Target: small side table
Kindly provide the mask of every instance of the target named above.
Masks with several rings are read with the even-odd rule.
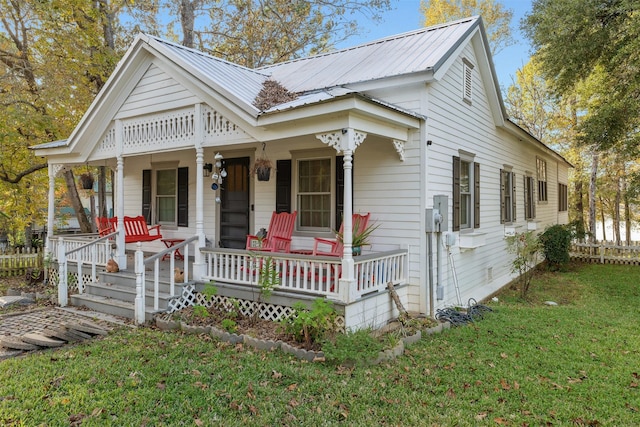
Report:
[[[171,248],[177,244],[184,242],[185,239],[173,238],[169,238],[171,239],[161,239],[161,240],[165,245],[167,248]],[[175,252],[175,259],[180,260],[184,260],[184,257],[180,250],[181,249],[176,249]],[[163,261],[166,259],[170,259],[170,254],[165,254],[162,259]]]

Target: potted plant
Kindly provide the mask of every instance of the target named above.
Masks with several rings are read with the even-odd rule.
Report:
[[[259,181],[269,181],[271,168],[273,167],[273,163],[269,159],[265,157],[260,157],[255,160],[251,168],[251,176],[257,176]]]
[[[86,172],[80,175],[80,181],[81,185],[84,190],[89,190],[93,188],[94,180],[94,178],[91,172]]]
[[[379,224],[368,224],[365,228],[360,227],[360,219],[356,218],[352,225],[352,254],[355,256],[360,255],[362,246],[370,245],[369,238],[373,232],[378,228]],[[341,231],[336,234],[338,241],[343,242],[343,237]]]

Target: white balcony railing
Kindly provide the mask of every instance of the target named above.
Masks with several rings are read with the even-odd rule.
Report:
[[[337,257],[323,257],[306,255],[275,253],[255,253],[242,250],[201,248],[207,259],[207,273],[203,279],[226,283],[253,286],[258,286],[261,263],[269,257],[273,263],[279,280],[277,290],[288,292],[309,294],[341,301],[347,303],[368,294],[386,289],[387,283],[392,282],[396,285],[406,282],[408,254],[407,250],[399,250],[354,257],[355,283],[352,289],[344,290],[340,288],[340,280],[342,276],[342,260]]]

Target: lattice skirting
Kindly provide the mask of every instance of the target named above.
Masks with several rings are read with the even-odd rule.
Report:
[[[292,307],[264,302],[241,299],[224,296],[214,295],[208,299],[203,293],[195,292],[195,285],[186,285],[181,296],[169,302],[167,313],[173,313],[189,306],[200,305],[208,308],[217,307],[229,311],[234,310],[238,310],[241,315],[248,316],[253,316],[257,310],[258,317],[265,320],[278,321],[285,319],[296,312]],[[339,315],[336,320],[336,330],[344,330],[345,321],[344,316]]]
[[[78,271],[67,271],[67,288],[69,294],[78,293]],[[52,285],[57,288],[59,284],[59,270],[51,266],[48,270],[48,284]],[[82,276],[83,282],[84,284],[91,283],[92,279],[91,274],[85,272]]]

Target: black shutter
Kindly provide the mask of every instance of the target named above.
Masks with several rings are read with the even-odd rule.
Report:
[[[516,217],[517,206],[516,195],[516,174],[513,172],[510,173],[512,186],[513,191],[511,197],[512,202],[512,206],[511,221],[515,222],[517,218]]]
[[[480,166],[478,162],[474,162],[474,228],[480,228]]]
[[[504,177],[504,170],[500,168],[500,222],[501,224],[505,223],[506,219],[505,218],[505,197],[506,187]]]
[[[177,226],[188,227],[188,197],[189,187],[188,189],[189,178],[188,167],[182,167],[178,169],[178,183],[177,188],[178,192],[177,199],[178,214]]]
[[[152,192],[151,185],[151,170],[142,170],[142,207],[141,212],[147,223],[151,225],[151,196]]]
[[[453,160],[453,198],[452,227],[452,231],[460,231],[460,165],[460,158],[454,155]]]
[[[292,179],[292,167],[291,160],[287,159],[288,160],[277,160],[276,165],[276,212],[286,212],[291,213],[292,204],[291,203]]]

